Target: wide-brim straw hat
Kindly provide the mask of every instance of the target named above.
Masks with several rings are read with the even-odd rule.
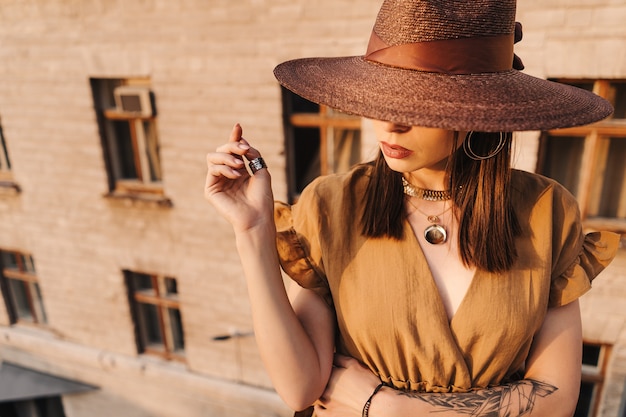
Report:
[[[610,103],[589,91],[527,75],[519,71],[521,62],[513,53],[514,40],[521,38],[521,27],[515,23],[516,0],[386,0],[382,5],[373,29],[366,54],[361,56],[295,59],[278,65],[273,72],[283,86],[308,100],[352,114],[406,125],[489,132],[506,131],[547,130],[588,124],[606,118],[614,111]]]

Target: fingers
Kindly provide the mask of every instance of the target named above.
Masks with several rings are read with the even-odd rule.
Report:
[[[230,135],[229,142],[239,142],[242,138],[242,133],[243,131],[241,125],[238,123],[236,123],[233,128]]]
[[[239,168],[235,167],[231,167],[224,164],[217,164],[209,162],[207,165],[208,167],[208,176],[217,177],[225,177],[231,179],[235,179],[240,178],[243,174],[243,162],[240,160],[238,160],[241,167]]]
[[[242,137],[243,130],[240,124],[236,123],[233,128],[228,142],[226,147],[222,147],[218,148],[218,151],[231,152],[238,155],[245,156],[246,159],[251,160],[257,158],[261,156],[260,152],[256,149],[251,147],[247,140]],[[247,151],[242,154],[242,150]]]
[[[207,165],[209,173],[215,176],[219,176],[222,175],[228,178],[237,178],[241,176],[245,170],[244,162],[241,157],[231,152],[220,152],[216,152],[207,154]],[[246,150],[238,149],[238,152],[245,153]]]
[[[217,148],[215,152],[207,154],[207,164],[209,174],[216,177],[223,176],[227,178],[234,179],[241,177],[245,171],[245,165],[242,157],[249,151],[250,147],[248,143],[241,137],[242,133],[242,127],[237,122],[232,129],[228,142]]]
[[[217,153],[224,153],[236,155],[241,156],[245,155],[250,149],[250,145],[242,141],[236,142],[230,141],[218,147],[216,150]]]
[[[251,147],[247,140],[242,137],[242,128],[238,123],[234,125],[227,143],[217,148],[215,152],[222,153],[230,153],[239,156],[244,156],[246,159],[251,160],[261,156],[259,151]]]
[[[218,147],[215,152],[207,154],[207,164],[209,174],[216,177],[222,176],[227,178],[234,179],[239,178],[247,172],[244,159],[250,161],[261,156],[260,152],[256,149],[250,146],[248,142],[242,137],[242,128],[237,122],[232,129],[228,142]]]

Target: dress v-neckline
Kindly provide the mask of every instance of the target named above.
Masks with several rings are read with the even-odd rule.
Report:
[[[461,320],[457,318],[464,308],[465,305],[471,297],[479,275],[477,269],[473,272],[471,280],[460,302],[451,317],[449,316],[442,296],[420,242],[415,232],[408,219],[405,222],[405,233],[409,233],[412,240],[411,245],[417,248],[416,252],[420,255],[413,260],[416,262],[424,262],[427,267],[425,270],[429,273],[424,278],[424,283],[427,283],[431,292],[433,292],[438,302],[439,315],[446,320],[448,326],[452,329],[454,322]]]

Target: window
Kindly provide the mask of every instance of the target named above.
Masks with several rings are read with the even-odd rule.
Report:
[[[537,171],[555,179],[568,188],[577,198],[582,212],[585,225],[590,228],[619,231],[626,231],[626,166],[623,162],[626,158],[626,80],[600,80],[594,81],[558,80],[594,92],[610,101],[615,107],[615,114],[609,119],[587,126],[549,131],[542,136],[538,161]]]
[[[582,378],[579,399],[574,417],[593,417],[597,415],[598,408],[600,401],[610,353],[610,346],[591,343],[583,343],[582,374]]]
[[[0,285],[7,308],[11,324],[19,323],[25,323],[46,324],[47,320],[40,288],[37,278],[33,259],[31,255],[14,251],[0,250],[0,258],[2,269]]]
[[[124,271],[127,285],[129,290],[129,297],[136,329],[137,344],[139,352],[153,354],[169,359],[184,360],[184,337],[176,279],[164,276],[128,271]]]
[[[626,381],[624,381],[624,387],[622,390],[622,402],[620,403],[619,410],[617,413],[618,417],[626,417]]]
[[[10,177],[11,165],[7,149],[3,132],[2,125],[0,125],[0,180],[5,180]]]
[[[285,146],[287,157],[287,172],[289,201],[293,203],[308,183],[318,176],[338,172],[345,172],[361,160],[361,118],[345,114],[331,108],[313,103],[283,88],[282,92],[285,136]]]
[[[0,123],[0,187],[12,189],[17,192],[21,191],[19,186],[15,183],[13,179],[13,175],[11,171],[11,164],[2,126]]]
[[[61,397],[56,396],[54,397],[33,399],[0,403],[0,416],[7,417],[65,417],[66,415],[63,408]]]
[[[151,199],[169,206],[171,202],[163,196],[162,173],[156,124],[156,111],[155,100],[148,79],[91,79],[95,107],[101,134],[109,180],[110,196]]]

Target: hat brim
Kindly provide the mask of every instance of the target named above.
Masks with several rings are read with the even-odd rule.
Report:
[[[503,72],[460,75],[449,75],[392,67],[367,61],[361,56],[331,58],[307,58],[288,61],[277,66],[274,71],[275,76],[284,87],[311,101],[349,113],[369,118],[394,122],[406,125],[489,132],[510,131],[546,130],[584,125],[604,119],[613,112],[612,106],[605,100],[586,90],[538,78],[513,70]]]

